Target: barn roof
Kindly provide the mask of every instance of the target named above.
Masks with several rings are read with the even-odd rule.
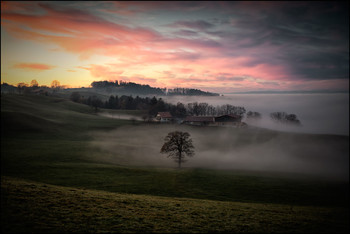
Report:
[[[226,114],[226,115],[217,116],[214,118],[222,118],[227,117],[236,119],[240,119],[241,117],[237,115],[230,114]]]
[[[214,122],[214,117],[206,116],[187,116],[184,121],[185,122]]]
[[[162,118],[172,118],[172,114],[171,116],[170,112],[158,112],[158,115]]]

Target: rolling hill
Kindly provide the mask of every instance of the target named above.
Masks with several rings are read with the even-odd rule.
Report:
[[[1,102],[1,227],[3,232],[169,232],[240,232],[345,233],[349,232],[348,213],[348,181],[338,181],[294,175],[286,173],[240,171],[236,170],[218,170],[202,168],[186,168],[179,170],[169,167],[161,167],[127,164],[120,160],[123,153],[122,142],[115,141],[116,151],[108,152],[92,145],[96,138],[96,133],[109,133],[113,135],[115,130],[130,126],[141,129],[146,126],[140,122],[118,119],[113,119],[97,115],[90,107],[72,102],[62,98],[41,96],[1,95]],[[275,132],[262,130],[257,133],[252,129],[242,135],[242,141],[236,144],[245,144],[253,136],[264,141],[266,135],[273,139]],[[333,138],[340,142],[347,141],[346,137],[317,135],[313,136],[298,135],[324,143]],[[216,130],[198,127],[196,131],[205,133]],[[126,131],[124,137],[129,137]],[[292,136],[287,134],[287,140]],[[105,158],[117,159],[111,161]]]

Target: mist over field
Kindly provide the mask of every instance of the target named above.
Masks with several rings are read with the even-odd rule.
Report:
[[[104,154],[88,155],[99,160],[126,165],[172,167],[176,167],[176,163],[159,152],[167,133],[177,130],[189,132],[194,143],[196,155],[182,166],[187,167],[198,167],[218,169],[226,169],[283,172],[306,174],[348,180],[349,172],[349,146],[348,142],[349,128],[349,94],[232,94],[218,97],[174,96],[161,97],[166,101],[175,104],[179,102],[186,104],[192,102],[205,102],[214,106],[226,104],[245,107],[247,111],[256,111],[262,113],[262,119],[257,121],[242,120],[249,124],[248,129],[238,129],[230,127],[196,127],[176,124],[172,125],[153,124],[141,126],[127,126],[108,132],[97,132],[93,133],[94,140],[90,146],[100,149]],[[289,114],[296,114],[302,125],[301,127],[291,126],[275,123],[271,120],[269,114],[277,111],[283,111]]]
[[[132,120],[133,119],[141,121],[142,119],[141,117],[133,115],[125,114],[121,114],[117,113],[119,114],[108,113],[104,112],[105,113],[98,113],[99,116],[108,117],[106,118],[122,119]]]
[[[90,146],[97,150],[90,152],[104,152],[102,153],[90,153],[89,156],[97,160],[124,165],[142,166],[173,167],[178,165],[165,155],[160,153],[160,149],[168,132],[177,130],[190,132],[195,148],[195,156],[191,158],[182,166],[187,167],[197,167],[219,169],[226,169],[281,172],[296,173],[347,180],[349,175],[348,166],[349,162],[348,153],[349,155],[348,138],[340,136],[325,136],[297,134],[291,134],[266,130],[252,129],[237,129],[230,127],[193,127],[181,125],[172,125],[153,124],[138,126],[125,126],[109,132],[96,132],[91,134],[95,139]]]
[[[262,118],[260,121],[246,122],[251,125],[277,130],[286,131],[309,133],[349,135],[349,93],[339,93],[327,94],[323,93],[321,94],[227,94],[223,96],[215,97],[181,96],[174,97],[170,96],[164,97],[165,101],[175,104],[179,102],[186,104],[192,102],[206,102],[211,105],[215,106],[219,105],[228,104],[245,107],[246,111],[255,111],[262,114]],[[273,112],[285,112],[289,114],[296,114],[303,126],[301,127],[292,127],[272,122],[269,116]]]

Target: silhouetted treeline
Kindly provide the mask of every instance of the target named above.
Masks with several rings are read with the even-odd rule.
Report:
[[[143,95],[184,95],[197,96],[195,95],[202,96],[220,96],[216,93],[207,92],[196,89],[180,88],[171,89],[161,88],[155,88],[148,85],[143,85],[132,82],[117,81],[113,82],[107,81],[95,81],[90,84],[93,88],[102,90],[108,93],[131,93]]]
[[[99,108],[111,109],[132,110],[147,110],[150,115],[155,115],[159,112],[166,111],[170,111],[172,105],[163,101],[161,97],[157,99],[155,96],[152,98],[146,97],[144,98],[137,96],[136,97],[124,95],[120,96],[116,95],[117,96],[111,95],[108,100],[103,101],[96,96],[90,96],[86,98],[82,96],[77,92],[73,92],[70,97],[72,101],[88,105],[95,108],[96,110]]]
[[[168,89],[167,95],[180,95],[197,96],[219,96],[219,94],[215,93],[207,92],[196,89],[180,88],[175,88],[173,89]]]
[[[59,84],[61,83],[57,80],[53,80],[51,84],[51,88],[45,85],[39,85],[39,83],[34,79],[29,84],[22,82],[18,83],[16,86],[10,85],[6,83],[1,84],[1,93],[8,93],[13,94],[17,93],[21,95],[35,94],[38,95],[47,95],[45,96],[56,94],[60,89],[64,87]]]
[[[10,85],[6,83],[2,83],[4,84],[1,84],[1,93],[16,93],[17,89],[15,86]]]
[[[87,98],[82,97],[78,92],[73,92],[70,97],[71,101],[82,103],[93,107],[96,111],[100,108],[111,109],[134,110],[146,110],[150,116],[154,116],[159,112],[170,112],[172,116],[182,118],[186,116],[209,116],[232,115],[238,116],[242,119],[247,111],[244,107],[227,104],[214,106],[204,102],[200,103],[196,102],[189,103],[186,105],[180,102],[179,101],[176,105],[165,102],[162,98],[151,97],[153,98],[145,97],[145,98],[137,96],[135,97],[123,95],[119,97],[111,95],[108,100],[103,101],[99,98],[95,96],[90,96]],[[274,112],[270,114],[271,119],[279,123],[292,124],[301,126],[300,121],[295,114],[288,114],[284,112]],[[247,114],[247,119],[261,119],[261,113],[249,111]]]
[[[107,81],[95,81],[91,83],[92,88],[98,90],[99,93],[103,93],[123,95],[155,95],[159,96],[166,95],[178,95],[201,96],[220,96],[216,93],[207,92],[196,89],[180,88],[171,89],[161,88],[155,88],[148,85],[143,85],[132,82],[117,81],[113,82]],[[21,94],[34,93],[46,93],[46,95],[51,92],[52,93],[56,93],[61,89],[65,89],[64,86],[61,86],[59,81],[53,80],[50,87],[46,86],[40,86],[36,80],[32,80],[30,84],[27,84],[23,82],[17,84],[17,86],[13,86],[6,83],[1,84],[1,93],[17,93]],[[74,89],[70,89],[70,90],[74,91]]]
[[[1,84],[1,93],[19,94],[23,95],[34,94],[46,95],[47,96],[53,94],[59,88],[52,88],[42,85],[44,86],[39,86],[37,82],[34,79],[29,87],[29,85],[22,82],[17,84],[17,86],[10,85],[6,83]]]
[[[235,106],[228,104],[220,105],[216,106],[210,105],[207,103],[200,103],[195,102],[191,103],[188,103],[186,107],[186,108],[188,115],[201,116],[215,116],[228,114],[232,115],[236,115],[242,117],[243,117],[246,111],[244,107],[239,106]]]
[[[288,124],[299,125],[300,127],[301,123],[300,121],[295,114],[288,114],[284,112],[274,112],[270,114],[271,119],[276,122]]]
[[[173,116],[178,117],[184,117],[188,115],[201,116],[214,116],[228,114],[238,115],[242,118],[246,111],[244,107],[236,106],[231,105],[227,104],[215,107],[206,103],[200,103],[196,102],[185,104],[178,102],[176,105],[165,102],[162,98],[156,98],[155,96],[151,98],[147,97],[142,97],[136,96],[136,97],[124,95],[120,96],[116,95],[117,96],[111,95],[108,100],[103,101],[96,96],[90,96],[86,98],[82,97],[78,92],[73,92],[70,97],[71,101],[77,102],[88,105],[94,107],[97,112],[98,108],[112,109],[133,110],[147,110],[150,115],[155,115],[159,112],[170,112]]]
[[[258,112],[256,112],[248,111],[246,116],[248,120],[249,119],[252,119],[257,120],[262,118],[261,114]]]
[[[157,95],[164,95],[165,91],[165,89],[155,88],[148,85],[143,85],[131,82],[127,82],[119,81],[121,82],[115,81],[116,82],[102,81],[95,81],[91,83],[91,86],[96,89],[101,89],[106,92],[109,93],[117,93],[115,92],[122,93],[134,93],[146,95],[152,94]]]

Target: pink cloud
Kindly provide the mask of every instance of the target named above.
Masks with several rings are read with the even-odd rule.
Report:
[[[39,71],[48,70],[55,68],[56,66],[46,64],[38,63],[19,63],[12,66],[15,68],[31,70]]]
[[[54,9],[44,4],[39,4],[41,8],[46,10],[47,14],[43,15],[29,15],[10,12],[6,12],[1,15],[3,24],[8,32],[17,37],[24,37],[28,39],[42,41],[56,44],[67,51],[80,54],[82,58],[87,58],[92,54],[96,53],[101,54],[112,55],[109,51],[118,52],[125,54],[140,47],[140,42],[156,39],[159,36],[154,31],[142,28],[131,28],[107,21],[91,14],[76,10],[65,9],[61,10]],[[44,31],[59,34],[61,35],[54,35],[45,33]],[[26,26],[26,29],[20,26]]]
[[[174,68],[174,70],[180,73],[188,73],[186,74],[190,73],[193,73],[193,69],[187,68],[183,68],[179,67],[181,68]]]
[[[107,80],[112,81],[121,80],[129,82],[134,82],[142,84],[154,85],[154,86],[158,87],[159,85],[164,86],[161,82],[158,82],[158,80],[154,78],[145,77],[145,76],[140,74],[136,74],[129,76],[122,75],[124,71],[114,68],[117,67],[113,64],[106,66],[92,64],[87,67],[81,66],[77,67],[77,68],[86,70],[90,72],[91,76],[95,78],[99,78],[101,80]]]
[[[282,83],[291,79],[289,67],[268,60],[278,52],[278,47],[266,44],[250,48],[238,46],[251,43],[251,39],[242,39],[238,42],[232,42],[231,38],[223,38],[211,39],[204,37],[197,39],[165,36],[150,28],[128,26],[112,22],[87,12],[68,8],[54,8],[47,4],[39,3],[34,5],[40,10],[46,12],[38,14],[34,11],[31,15],[23,13],[25,6],[18,3],[9,3],[9,7],[1,12],[2,26],[13,37],[53,44],[68,52],[76,54],[82,59],[88,59],[93,55],[102,55],[117,58],[118,62],[114,64],[94,64],[79,68],[89,71],[92,77],[100,79],[115,80],[123,77],[135,82],[154,84],[159,84],[163,82],[170,86],[195,87],[193,86],[224,88],[247,87],[253,89],[280,87],[278,88],[287,88],[287,85],[298,85],[297,81],[288,83]],[[112,4],[118,7],[110,9],[130,14],[145,11],[150,11],[166,6],[162,3],[142,3],[138,4],[131,2],[117,2]],[[146,77],[142,75],[122,76],[123,73],[146,66],[150,67],[154,65],[167,65],[167,71],[160,79]],[[187,22],[182,20],[178,24],[193,29],[203,29],[214,27],[210,23],[199,21]],[[47,70],[53,67],[33,68],[36,66],[27,66],[27,69]],[[175,3],[179,8],[181,4]],[[16,68],[23,68],[26,66],[20,66]],[[262,57],[266,58],[264,63]],[[192,74],[196,76],[188,76]]]
[[[164,85],[160,85],[160,84],[157,79],[153,78],[149,78],[139,74],[135,75],[134,75],[127,78],[129,81],[141,84],[145,84],[157,87],[162,86]]]
[[[120,76],[123,72],[123,70],[115,70],[111,67],[109,66],[105,66],[92,64],[88,67],[84,67],[80,66],[76,68],[78,68],[88,70],[93,77],[102,79],[106,79],[112,81],[118,80]]]

